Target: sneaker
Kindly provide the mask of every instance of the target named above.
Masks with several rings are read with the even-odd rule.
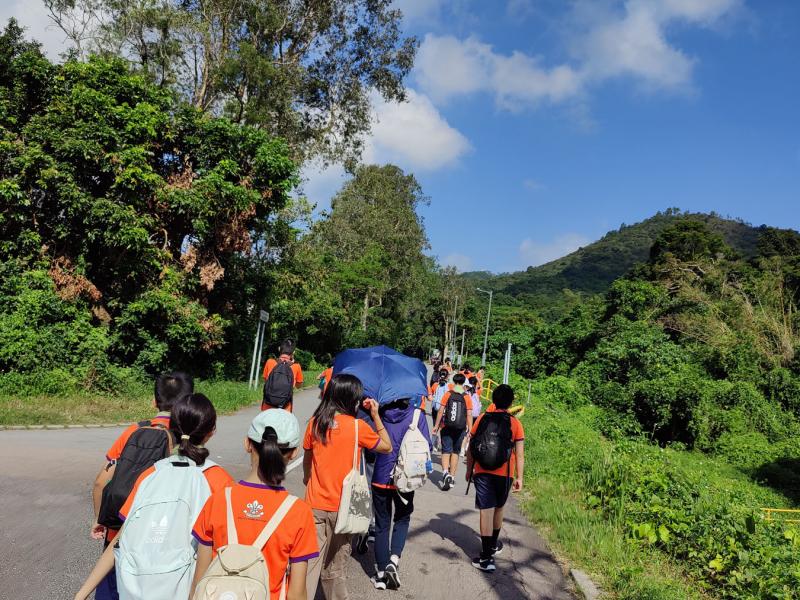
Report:
[[[495,572],[496,568],[494,558],[483,559],[478,557],[472,560],[472,566],[482,571],[487,572]]]
[[[387,581],[385,575],[382,578],[375,574],[370,580],[373,584],[374,588],[377,590],[387,590]]]
[[[447,474],[443,477],[442,484],[442,489],[443,491],[447,491],[450,489],[451,485],[451,479],[452,479],[449,474]]]
[[[497,543],[494,549],[493,548],[492,556],[495,556],[500,555],[504,547],[504,544],[498,539]]]
[[[385,572],[386,589],[393,590],[397,590],[401,585],[398,572],[396,565],[390,562],[387,566]]]

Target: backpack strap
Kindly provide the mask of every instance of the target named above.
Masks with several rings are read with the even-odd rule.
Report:
[[[238,544],[238,537],[232,507],[232,487],[226,487],[225,490],[226,505],[227,521],[227,545]]]
[[[418,429],[419,427],[419,422],[421,415],[421,410],[419,409],[415,409],[409,428],[411,430]]]
[[[355,417],[354,431],[355,429],[355,440],[353,458],[353,469],[354,471],[358,465],[357,461],[359,445],[358,442],[358,427],[359,419]]]
[[[287,496],[253,543],[252,546],[260,550],[264,547],[271,536],[288,513],[297,499],[294,495]]]

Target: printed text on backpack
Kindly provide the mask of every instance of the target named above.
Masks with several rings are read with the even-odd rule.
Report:
[[[448,398],[442,422],[442,426],[446,428],[460,429],[462,430],[466,428],[467,420],[467,412],[466,401],[464,395],[455,391],[451,391],[449,398]]]

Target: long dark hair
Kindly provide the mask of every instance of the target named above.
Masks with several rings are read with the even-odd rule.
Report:
[[[274,428],[267,426],[263,432],[261,442],[257,442],[250,439],[251,446],[256,450],[259,459],[258,470],[258,476],[264,484],[276,486],[280,485],[285,478],[286,474],[286,468],[285,455],[293,451],[294,449],[278,443],[278,437]]]
[[[320,403],[313,415],[314,419],[313,436],[325,445],[328,440],[329,432],[333,428],[335,415],[338,413],[352,416],[356,416],[358,408],[364,396],[362,382],[356,377],[349,374],[338,374],[331,379]]]
[[[210,452],[202,444],[214,430],[216,425],[216,411],[210,400],[204,395],[199,393],[186,395],[176,401],[172,406],[170,420],[170,430],[179,444],[178,453],[194,461],[198,466],[202,466]],[[183,438],[188,435],[188,439]]]

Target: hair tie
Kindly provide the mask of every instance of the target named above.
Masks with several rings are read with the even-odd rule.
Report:
[[[181,440],[190,440],[190,436],[185,434],[181,435]]]
[[[262,435],[262,442],[271,439],[278,443],[278,437],[277,433],[273,427],[267,426],[264,431]]]

